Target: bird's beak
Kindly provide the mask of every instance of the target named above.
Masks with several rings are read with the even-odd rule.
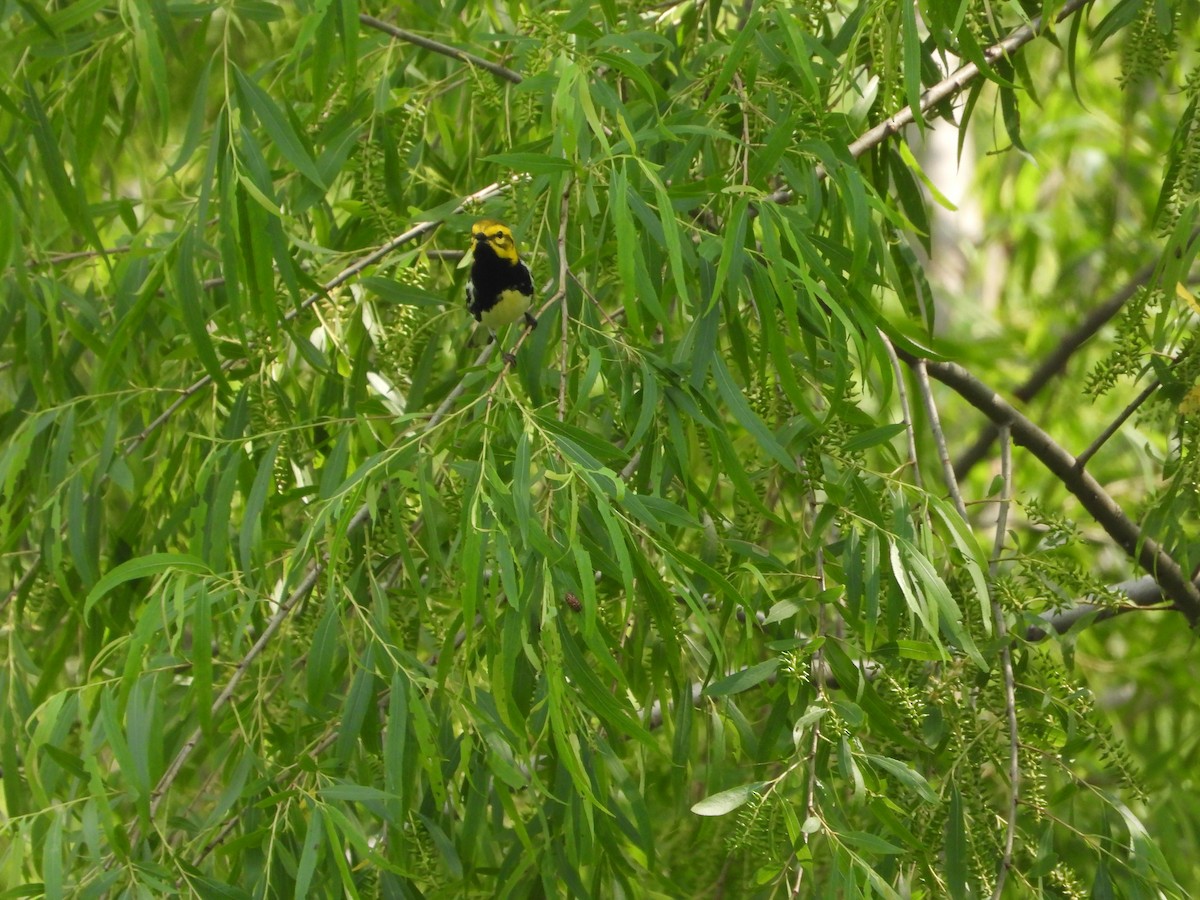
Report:
[[[486,243],[488,239],[485,233],[481,232],[475,235],[475,243]]]

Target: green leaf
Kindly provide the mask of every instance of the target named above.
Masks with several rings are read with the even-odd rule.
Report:
[[[309,896],[309,890],[320,855],[320,849],[323,845],[324,827],[324,816],[321,807],[314,804],[307,814],[308,825],[301,849],[296,875],[294,898],[303,898]]]
[[[925,778],[902,761],[887,757],[871,754],[865,754],[865,758],[874,765],[885,770],[905,787],[917,793],[927,803],[937,803],[937,796]]]
[[[696,803],[691,807],[691,811],[698,815],[711,817],[724,815],[740,807],[760,793],[767,782],[754,782],[733,788],[711,795]]]
[[[197,574],[214,574],[204,561],[192,555],[172,553],[157,553],[131,559],[117,566],[100,578],[85,598],[84,612],[85,616],[99,600],[120,585],[132,580],[149,577],[176,569]]]
[[[776,658],[741,670],[725,677],[707,686],[703,692],[705,696],[716,697],[732,695],[749,689],[761,683],[771,677],[778,668],[781,662],[780,658]]]
[[[852,831],[838,834],[839,839],[861,851],[883,855],[904,853],[903,849],[876,835],[867,832],[857,831]]]
[[[323,192],[327,189],[314,160],[293,129],[286,116],[270,97],[237,67],[233,67],[238,86],[244,100],[279,151],[289,163],[315,186]],[[269,210],[272,205],[268,199],[266,205]]]
[[[33,140],[38,149],[44,172],[56,201],[73,229],[78,229],[92,246],[107,259],[102,242],[94,224],[86,197],[81,184],[72,182],[66,170],[66,163],[60,147],[60,142],[52,127],[33,85],[26,81],[26,106],[33,124]]]
[[[721,398],[740,425],[747,431],[766,452],[788,471],[795,472],[796,467],[794,460],[748,404],[743,394],[733,381],[731,375],[720,357],[714,357],[712,368],[715,382]]]
[[[904,423],[898,423],[873,428],[851,437],[844,443],[843,448],[846,452],[855,452],[885,443],[905,431],[907,427]]]
[[[536,175],[543,174],[553,174],[563,172],[574,172],[574,165],[570,160],[557,156],[539,153],[519,152],[512,152],[482,157],[482,161],[495,163],[507,168]]]

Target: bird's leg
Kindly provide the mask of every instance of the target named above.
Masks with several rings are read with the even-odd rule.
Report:
[[[537,327],[538,321],[532,314],[527,311],[524,314],[524,320],[528,328],[532,329]]]

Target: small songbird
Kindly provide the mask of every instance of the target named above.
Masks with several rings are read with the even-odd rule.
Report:
[[[492,332],[493,338],[497,328],[512,323],[523,317],[529,327],[536,327],[538,321],[529,311],[534,293],[534,287],[529,269],[520,259],[512,231],[503,223],[490,219],[480,219],[473,224],[474,257],[467,289],[468,308],[475,318]]]

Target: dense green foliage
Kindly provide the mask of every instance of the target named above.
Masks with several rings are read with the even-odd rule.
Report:
[[[1005,393],[1115,292],[1132,283],[1115,325],[1077,350],[1049,389],[1022,397],[1026,413],[1073,453],[1082,452],[1153,379],[1160,386],[1086,466],[1169,562],[1196,569],[1199,404],[1191,279],[1200,182],[1196,4],[1185,0],[1045,8],[1053,32],[998,55],[984,51],[1043,9],[981,2],[524,3],[367,4],[86,0],[4,5],[0,136],[0,569],[5,587],[0,642],[0,887],[47,895],[348,896],[1180,896],[1200,879],[1194,645],[1180,612],[1138,612],[1038,643],[1029,626],[1084,599],[1110,609],[1139,567],[1031,454],[995,443],[961,479],[966,516],[942,465],[973,442],[985,418],[899,357],[950,360]],[[541,291],[539,328],[501,335],[513,368],[473,325],[461,301],[469,224],[483,214],[511,223]],[[939,237],[942,169],[920,166],[936,119],[966,142],[982,234],[957,246]],[[898,135],[853,142],[941,81],[963,59],[982,67]],[[461,50],[418,46],[379,19]],[[929,267],[962,251],[960,278]]]

